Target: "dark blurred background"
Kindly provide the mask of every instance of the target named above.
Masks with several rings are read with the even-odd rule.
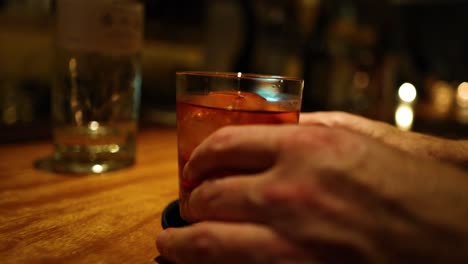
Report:
[[[466,138],[468,134],[468,47],[468,0],[380,0],[213,0],[145,0],[146,15],[145,46],[143,53],[143,78],[141,126],[175,126],[175,72],[186,70],[234,71],[301,77],[305,80],[303,111],[338,110],[351,112],[397,125],[402,129],[418,131],[453,138]],[[50,90],[53,74],[54,0],[0,0],[0,142],[49,138],[50,134]]]

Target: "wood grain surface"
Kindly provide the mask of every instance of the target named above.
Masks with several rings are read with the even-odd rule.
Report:
[[[34,161],[51,153],[52,147],[50,142],[27,143],[0,145],[0,263],[155,263],[154,258],[158,256],[154,241],[157,233],[161,231],[161,212],[168,203],[177,198],[177,154],[175,129],[147,129],[138,135],[137,164],[130,168],[100,175],[80,176],[63,175],[36,170],[33,165]]]

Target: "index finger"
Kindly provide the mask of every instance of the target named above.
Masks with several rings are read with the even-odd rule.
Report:
[[[186,182],[201,182],[208,178],[221,177],[234,174],[251,174],[263,171],[271,167],[275,162],[278,156],[278,142],[277,138],[279,134],[276,130],[281,128],[277,126],[265,125],[267,126],[239,126],[225,127],[215,132],[199,145],[192,154],[183,171],[182,180]]]

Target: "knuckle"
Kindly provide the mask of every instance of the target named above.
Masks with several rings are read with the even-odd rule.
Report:
[[[221,150],[231,143],[233,138],[232,127],[226,126],[228,127],[223,127],[217,130],[210,135],[209,140],[211,144],[208,145],[209,149],[216,152]]]
[[[297,189],[291,184],[285,184],[282,182],[278,183],[266,185],[260,189],[259,193],[266,206],[273,206],[272,208],[278,209],[279,207],[284,208],[289,208],[290,206],[299,204],[300,197],[298,194]]]
[[[217,247],[218,243],[216,238],[209,226],[202,223],[196,224],[196,228],[190,238],[192,247],[192,252],[194,256],[202,256],[209,259],[209,258],[214,257],[216,252],[218,251]]]
[[[299,149],[306,149],[310,151],[319,151],[325,148],[335,147],[339,135],[338,135],[334,129],[327,128],[323,127],[301,127],[296,129],[290,133],[286,134],[286,132],[279,140],[279,146],[281,151],[285,151],[282,153],[287,153],[296,151]]]
[[[340,126],[344,124],[347,124],[345,123],[353,117],[349,114],[345,112],[340,111],[336,111],[338,112],[335,112],[333,118],[332,117],[333,125]]]
[[[212,209],[214,201],[219,197],[220,193],[216,188],[212,188],[209,186],[214,185],[209,181],[205,181],[196,189],[190,193],[185,202],[181,204],[182,208],[181,213],[182,218],[191,221],[196,221],[203,220],[211,216]]]
[[[212,179],[210,180],[205,181],[195,190],[194,194],[196,197],[197,201],[200,205],[204,205],[208,206],[210,205],[219,198],[223,195],[223,191],[220,187],[217,179]]]

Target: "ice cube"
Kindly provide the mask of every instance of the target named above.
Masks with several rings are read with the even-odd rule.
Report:
[[[223,108],[229,110],[245,110],[249,111],[262,110],[265,108],[267,100],[261,96],[254,93],[238,91],[223,91],[221,92],[212,92],[207,96],[207,100],[211,107]]]

